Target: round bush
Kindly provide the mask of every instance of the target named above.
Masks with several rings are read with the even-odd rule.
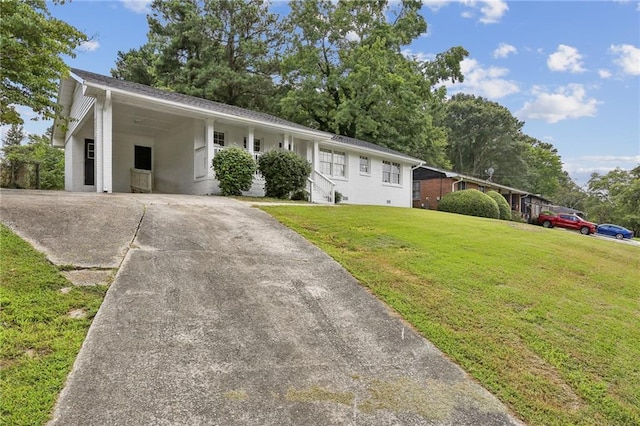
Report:
[[[311,173],[311,166],[308,161],[292,151],[272,150],[260,156],[258,168],[265,180],[265,196],[283,199],[288,198],[290,194],[299,191],[304,190],[307,184],[307,180]]]
[[[455,191],[444,196],[439,203],[438,210],[448,212],[474,216],[493,218],[498,219],[500,216],[500,211],[497,203],[489,196],[475,189],[468,189],[470,190]]]
[[[242,191],[248,191],[251,187],[256,169],[256,164],[250,153],[238,147],[232,146],[218,152],[213,159],[212,166],[218,180],[222,195],[229,196],[237,196],[242,194]]]
[[[494,200],[498,204],[500,215],[499,219],[506,220],[511,220],[512,216],[511,211],[509,204],[506,200],[501,194],[496,191],[491,191],[485,193]]]

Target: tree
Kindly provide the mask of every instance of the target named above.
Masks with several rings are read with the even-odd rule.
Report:
[[[213,159],[212,166],[216,174],[216,178],[219,182],[219,186],[223,195],[228,196],[238,196],[242,195],[242,191],[248,191],[251,187],[256,166],[255,162],[251,154],[240,147],[232,146],[217,153]]]
[[[68,74],[68,69],[60,55],[74,56],[74,49],[82,42],[87,40],[87,36],[66,23],[50,16],[45,0],[4,0],[1,5],[0,34],[1,46],[0,65],[2,81],[0,88],[0,125],[24,123],[15,106],[25,106],[31,108],[41,118],[53,118],[58,112],[53,99],[57,93],[57,82]],[[62,3],[61,0],[53,3]]]
[[[278,65],[277,54],[282,47],[284,31],[277,15],[269,11],[268,2],[261,0],[187,0],[183,1],[167,0],[155,0],[150,4],[148,43],[138,49],[118,53],[116,68],[111,70],[113,76],[206,99],[261,111],[271,111],[274,107],[277,89],[271,78],[277,74]]]
[[[21,144],[25,137],[20,126],[14,124],[3,141],[2,178],[2,185],[12,187],[51,189],[64,189],[64,151],[50,145],[50,128],[46,135],[29,135],[27,144]]]
[[[563,174],[562,163],[561,158],[552,144],[546,143],[529,136],[523,134],[523,139],[527,145],[527,150],[525,156],[527,167],[527,174],[526,185],[522,188],[537,194],[541,194],[547,197],[553,197],[559,189]]]
[[[588,183],[586,209],[591,219],[601,223],[614,223],[628,227],[636,231],[640,230],[640,165],[629,172],[618,167],[604,175],[593,173]]]
[[[524,124],[515,118],[508,109],[497,103],[484,98],[466,94],[455,94],[446,104],[446,110],[444,118],[444,125],[448,130],[448,157],[453,166],[453,171],[477,177],[488,177],[487,169],[493,168],[495,172],[493,178],[496,182],[516,187],[523,187],[527,180],[527,166],[526,161],[527,145],[523,140],[521,129]]]
[[[17,170],[20,165],[20,158],[15,153],[26,137],[22,125],[13,123],[7,132],[2,142],[2,163],[1,163],[3,171],[2,176],[2,186],[6,186],[15,187],[16,183],[16,174]]]
[[[463,48],[455,48],[437,58],[438,66],[404,57],[401,49],[427,30],[427,25],[420,13],[421,2],[412,0],[390,3],[383,0],[374,2],[315,0],[298,0],[290,3],[291,11],[287,19],[293,36],[282,63],[282,80],[290,89],[280,103],[283,114],[293,121],[321,130],[366,140],[426,159],[432,165],[445,165],[444,147],[446,143],[444,131],[435,126],[431,114],[444,97],[444,91],[433,89],[434,84],[443,79],[462,80],[459,63],[468,54]]]

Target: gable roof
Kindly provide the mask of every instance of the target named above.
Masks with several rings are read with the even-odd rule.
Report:
[[[489,187],[504,189],[511,192],[528,196],[529,192],[499,184],[479,178],[437,168],[422,164],[413,169],[413,180],[426,180],[436,178],[447,178],[458,179],[461,181],[466,181]]]
[[[295,123],[272,115],[192,96],[159,89],[149,86],[78,69],[71,68],[72,77],[84,85],[98,88],[114,90],[176,104],[185,107],[218,113],[272,125],[287,127],[305,132],[311,132],[319,138],[356,147],[402,157],[409,162],[420,165],[423,161],[395,150],[366,141],[325,132]]]

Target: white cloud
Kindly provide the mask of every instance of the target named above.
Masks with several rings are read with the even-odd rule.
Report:
[[[612,77],[612,73],[608,70],[604,69],[600,69],[598,72],[599,76],[604,79],[607,79]]]
[[[137,13],[148,13],[148,6],[151,2],[151,0],[121,0],[125,8]]]
[[[92,52],[96,50],[100,47],[100,43],[96,40],[89,40],[82,42],[78,48],[81,51],[88,52]]]
[[[500,43],[498,47],[494,50],[493,55],[494,58],[505,58],[510,54],[515,54],[517,53],[517,49],[513,46],[509,44],[505,43]]]
[[[479,10],[481,14],[479,22],[487,24],[497,23],[508,10],[508,6],[506,0],[422,0],[423,3],[432,10],[436,11],[449,4],[458,3],[470,9],[462,12],[461,16],[465,18],[472,18],[474,10]]]
[[[586,156],[580,157],[580,160],[587,161],[594,161],[606,163],[640,163],[640,155],[630,156],[621,156],[603,155],[601,156]]]
[[[462,92],[469,93],[495,100],[520,91],[518,84],[513,81],[502,78],[507,76],[509,72],[508,68],[494,67],[485,68],[474,59],[464,59],[461,63],[461,71],[464,76],[464,82],[455,84],[449,83],[444,85],[453,93]]]
[[[522,109],[515,114],[521,119],[533,119],[546,121],[548,123],[555,123],[567,119],[573,119],[583,117],[592,117],[596,115],[597,111],[597,105],[601,103],[594,98],[587,98],[585,88],[580,84],[571,84],[565,87],[561,87],[554,93],[547,93],[543,87],[533,87],[533,93],[536,97],[535,101],[525,103]]]
[[[491,23],[497,23],[508,10],[508,6],[506,2],[502,0],[491,0],[487,1],[482,1],[483,5],[480,9],[483,15],[480,19],[480,22],[488,24]]]
[[[548,68],[552,71],[568,71],[572,73],[578,73],[586,71],[583,67],[582,56],[576,48],[561,44],[558,47],[557,51],[550,55],[549,56],[547,62]]]
[[[435,59],[436,55],[434,54],[425,53],[419,52],[414,52],[410,49],[403,49],[401,52],[403,56],[407,58],[414,59],[422,62],[425,61],[430,61],[434,59]]]
[[[360,41],[360,36],[354,31],[350,31],[346,34],[345,38],[350,41]]]
[[[616,56],[614,63],[620,67],[625,74],[634,75],[640,75],[640,49],[632,45],[626,44],[620,45],[611,45],[609,49],[610,53]]]

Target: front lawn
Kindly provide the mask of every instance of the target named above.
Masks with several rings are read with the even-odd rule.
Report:
[[[103,299],[107,287],[73,287],[47,259],[3,225],[0,226],[0,337],[0,424],[13,425],[40,425],[46,423],[81,346],[91,322]]]
[[[361,282],[415,326],[419,331],[505,403],[522,419],[531,425],[562,425],[640,424],[640,247],[612,243],[576,233],[508,222],[414,209],[356,206],[324,207],[282,206],[260,207],[304,236],[335,258]]]

